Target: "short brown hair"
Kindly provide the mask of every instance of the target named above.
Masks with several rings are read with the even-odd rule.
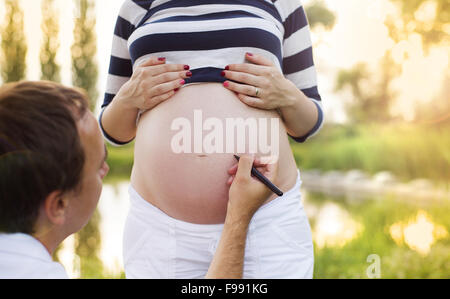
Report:
[[[79,89],[66,87],[60,84],[48,81],[30,82],[23,81],[4,85],[0,89],[0,232],[13,233],[19,232],[31,234],[41,206],[47,196],[54,191],[59,191],[63,194],[76,189],[80,184],[85,158],[84,152],[78,132],[77,123],[85,114],[88,109],[88,98],[85,92]]]

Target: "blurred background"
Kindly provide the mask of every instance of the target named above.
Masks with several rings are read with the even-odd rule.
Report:
[[[303,201],[311,224],[315,246],[315,278],[450,278],[450,75],[450,2],[446,0],[303,0],[311,28],[320,89],[325,110],[325,126],[319,134],[303,144],[292,143],[292,149],[301,172]],[[0,0],[0,69],[2,82],[25,80],[50,80],[87,89],[92,101],[91,110],[98,113],[104,91],[115,22],[123,0]],[[55,255],[73,278],[123,278],[122,249],[122,233],[128,206],[128,187],[133,157],[133,144],[120,148],[111,148],[108,162],[111,167],[97,211],[89,224],[79,233],[64,242]]]

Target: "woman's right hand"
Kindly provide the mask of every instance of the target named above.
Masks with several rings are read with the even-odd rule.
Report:
[[[121,101],[123,105],[129,108],[145,110],[152,109],[162,102],[172,97],[179,88],[185,84],[184,79],[188,78],[193,75],[189,70],[189,66],[178,64],[165,64],[167,60],[152,56],[137,68],[133,73],[131,78],[121,88],[116,96]]]

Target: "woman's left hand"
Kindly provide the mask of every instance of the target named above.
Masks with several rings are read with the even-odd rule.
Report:
[[[224,86],[228,89],[235,92],[240,100],[249,106],[260,109],[268,110],[272,110],[290,106],[296,102],[296,95],[298,91],[297,87],[282,74],[269,59],[260,55],[247,53],[246,58],[251,64],[246,63],[242,64],[230,64],[222,74],[226,78],[237,82],[225,81]]]

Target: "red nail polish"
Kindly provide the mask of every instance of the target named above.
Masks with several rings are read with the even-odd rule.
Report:
[[[227,70],[230,70],[230,68],[231,67],[227,66],[226,65],[225,70],[229,71]]]
[[[254,56],[252,53],[247,52],[247,55],[251,57]]]
[[[190,66],[189,65],[185,65],[184,68],[185,70],[189,70],[190,68]]]
[[[191,77],[193,75],[191,71],[188,71],[186,74],[186,76]]]
[[[221,74],[222,77],[225,77],[226,74],[225,71],[222,71]]]
[[[225,82],[222,84],[226,87],[229,87],[229,82],[225,81],[227,82]]]
[[[186,84],[185,83],[185,80],[181,80],[179,83],[182,85]]]
[[[167,59],[164,57],[159,57],[158,60],[160,61],[164,61]]]

